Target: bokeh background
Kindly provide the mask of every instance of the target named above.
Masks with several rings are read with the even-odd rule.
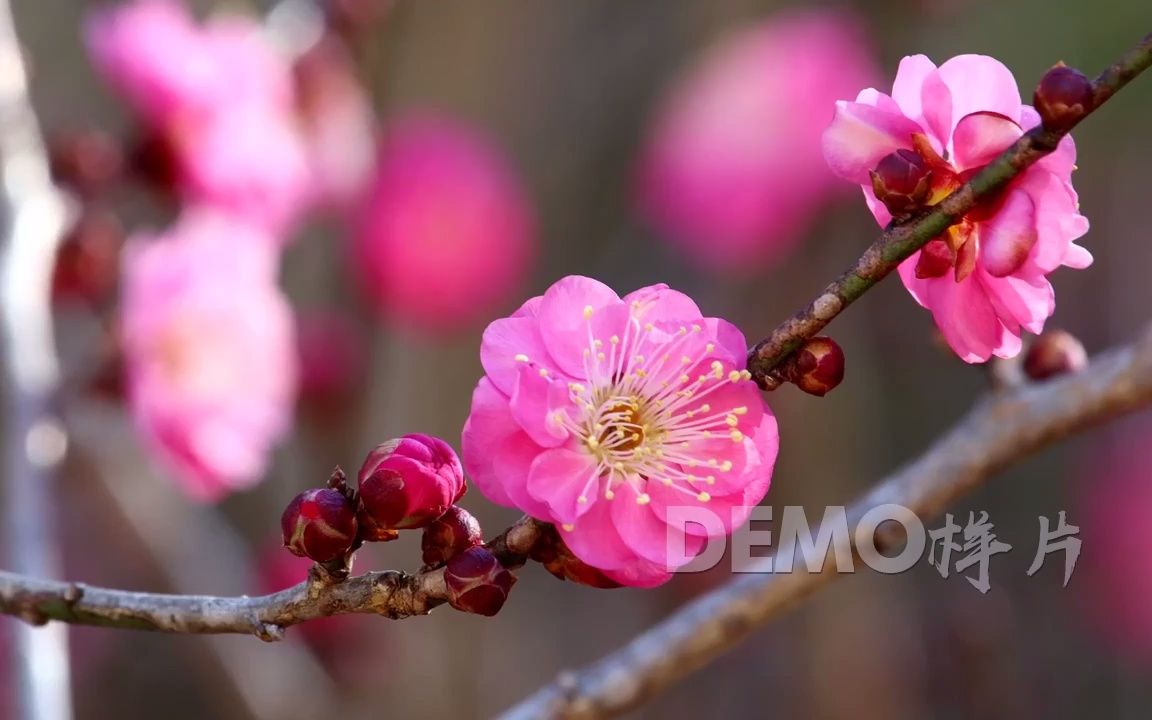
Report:
[[[1152,701],[1152,646],[1140,644],[1152,619],[1152,600],[1131,595],[1148,586],[1151,492],[1094,497],[1123,476],[1151,484],[1152,417],[1083,436],[1005,472],[952,509],[962,524],[970,511],[988,510],[999,537],[1016,548],[991,560],[992,591],[982,596],[955,572],[946,580],[925,562],[900,577],[861,572],[834,585],[632,716],[646,718],[750,716],[841,718],[1147,717]],[[637,209],[637,177],[669,94],[711,47],[800,5],[762,0],[572,0],[398,0],[361,44],[357,61],[382,121],[413,107],[432,108],[486,132],[520,175],[538,222],[537,262],[492,320],[567,273],[592,274],[622,291],[661,281],[692,294],[707,314],[730,318],[752,339],[763,336],[852,260],[878,232],[855,188],[834,187],[809,209],[792,243],[736,270],[712,268]],[[304,407],[261,485],[209,506],[190,500],[144,455],[118,402],[78,391],[64,398],[74,439],[56,493],[68,578],[116,587],[214,594],[256,593],[297,581],[305,568],[277,550],[279,509],[299,490],[322,483],[335,463],[354,469],[372,445],[404,432],[427,432],[457,443],[480,367],[477,350],[485,319],[448,335],[416,332],[379,319],[356,291],[347,239],[339,229],[321,224],[303,231],[284,256],[282,284],[295,306],[327,308],[352,325],[364,348],[366,366],[322,407]],[[366,616],[327,621],[271,646],[248,638],[173,637],[82,628],[71,630],[77,716],[85,720],[150,718],[491,717],[566,669],[594,660],[726,578],[726,570],[679,578],[657,590],[594,590],[557,581],[539,568],[528,567],[499,617],[488,619],[447,611],[399,623]],[[984,370],[958,362],[936,339],[930,319],[893,278],[838,319],[831,330],[848,355],[847,380],[824,400],[785,387],[769,396],[784,440],[769,500],[773,506],[842,504],[913,456],[960,415],[988,384]],[[901,55],[924,52],[938,62],[963,51],[991,54],[1012,68],[1025,92],[1058,59],[1093,74],[1152,27],[1152,11],[1144,0],[861,0],[822,4],[853,19],[886,91]],[[1128,339],[1152,314],[1152,240],[1146,220],[1152,85],[1139,81],[1076,132],[1080,168],[1074,178],[1091,231],[1082,242],[1097,258],[1090,270],[1055,272],[1058,303],[1052,325],[1069,329],[1093,352]],[[97,126],[127,131],[126,113],[90,68],[79,34],[87,3],[75,0],[17,1],[17,27],[29,53],[35,104],[47,133]],[[750,136],[827,123],[833,108],[810,108],[805,89],[783,82],[797,67],[780,61],[730,80],[754,98],[771,86],[778,115],[757,128],[731,128]],[[1057,555],[1034,577],[1024,576],[1039,538],[1037,517],[1062,511],[1084,528],[1085,556],[1066,589]],[[418,535],[363,552],[358,569],[418,566]],[[462,503],[494,534],[518,516],[472,491]],[[68,367],[84,369],[84,324],[60,322]],[[129,227],[156,221],[156,207],[128,197],[121,214]],[[1090,525],[1122,555],[1092,571]],[[822,46],[811,52],[840,58],[841,47]],[[1142,512],[1111,513],[1130,502]]]

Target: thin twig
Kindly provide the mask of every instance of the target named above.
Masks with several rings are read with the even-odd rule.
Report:
[[[227,593],[251,591],[255,576],[251,548],[218,508],[208,505],[193,508],[172,484],[150,472],[151,463],[133,437],[132,426],[123,409],[102,403],[74,401],[68,404],[64,418],[75,446],[94,470],[93,475],[116,510],[108,520],[132,534],[142,553],[150,557],[170,593],[197,593],[209,587]],[[304,642],[287,644],[272,654],[255,644],[239,643],[224,636],[204,636],[201,645],[220,670],[211,683],[225,682],[252,720],[299,720],[318,717],[340,705],[340,690]],[[284,683],[286,676],[294,682]]]
[[[968,181],[925,214],[907,222],[892,225],[838,278],[830,284],[806,307],[782,323],[767,337],[760,341],[749,351],[748,368],[760,386],[771,391],[781,383],[772,372],[806,340],[816,335],[844,309],[896,269],[898,265],[959,220],[982,199],[989,196],[1043,157],[1054,151],[1072,126],[1060,131],[1047,130],[1041,125],[1026,133]],[[1152,33],[1122,58],[1107,69],[1094,82],[1094,111],[1139,74],[1152,65]]]
[[[6,396],[4,483],[4,536],[9,566],[16,571],[50,577],[60,573],[60,557],[52,523],[53,471],[63,454],[66,436],[50,409],[60,375],[51,327],[50,282],[56,247],[66,222],[66,204],[52,185],[47,160],[27,90],[27,76],[8,0],[0,0],[0,198],[3,227],[0,275],[0,316],[4,345],[2,385]],[[23,720],[64,720],[72,715],[66,632],[62,627],[39,633],[25,627],[17,629],[13,644],[17,708]]]
[[[871,508],[889,504],[904,506],[923,519],[935,517],[956,498],[978,486],[998,471],[1067,436],[1127,412],[1152,405],[1152,332],[1150,328],[1138,343],[1097,357],[1085,370],[1073,376],[993,394],[977,404],[967,416],[918,459],[876,485],[846,511],[850,528]],[[764,558],[728,584],[696,600],[612,654],[577,672],[568,672],[504,715],[504,720],[536,720],[540,718],[601,718],[620,715],[742,642],[759,627],[788,610],[838,576],[834,562],[817,572],[771,573],[773,558]],[[904,541],[887,525],[882,525],[876,541],[879,548],[895,548]],[[793,557],[795,544],[784,544],[775,555]]]
[[[349,613],[371,613],[394,619],[424,615],[448,599],[442,567],[413,574],[397,571],[370,572],[338,583],[326,582],[322,575],[315,572],[312,579],[277,593],[255,597],[224,597],[158,594],[107,589],[80,584],[37,579],[0,571],[0,613],[13,615],[35,624],[57,619],[66,623],[181,633],[248,633],[269,641],[281,639],[285,628],[316,618]],[[487,545],[507,568],[521,567],[540,535],[542,526],[537,520],[523,518]]]

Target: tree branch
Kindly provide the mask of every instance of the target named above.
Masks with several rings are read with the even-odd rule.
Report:
[[[352,613],[372,613],[395,619],[426,614],[448,599],[443,567],[411,574],[397,571],[372,572],[340,582],[333,582],[315,568],[309,580],[274,594],[255,597],[222,597],[164,594],[105,589],[81,584],[38,579],[0,571],[0,613],[17,616],[34,625],[54,620],[77,624],[180,633],[248,633],[269,641],[282,639],[284,628],[321,617]],[[543,528],[541,523],[526,516],[487,545],[507,568],[522,567]]]
[[[782,323],[749,351],[748,369],[761,387],[769,391],[779,386],[780,381],[772,371],[805,341],[818,333],[843,310],[897,268],[899,264],[958,221],[982,199],[992,194],[1037,161],[1055,150],[1060,141],[1072,127],[1056,132],[1038,126],[1025,134],[967,182],[922,216],[899,224],[893,224],[838,278],[830,284],[806,307]],[[1152,64],[1152,34],[1148,34],[1136,47],[1093,80],[1095,102],[1089,113],[1097,109],[1123,87]]]
[[[982,399],[958,424],[915,461],[879,483],[846,510],[850,528],[870,509],[885,504],[903,505],[924,520],[937,516],[953,500],[981,484],[997,471],[1061,439],[1106,420],[1152,404],[1152,331],[1150,327],[1136,344],[1098,356],[1083,372],[1040,384],[1026,385]],[[772,558],[764,558],[728,584],[693,601],[616,652],[579,671],[566,673],[503,716],[503,720],[525,720],[543,718],[604,718],[624,713],[738,644],[756,630],[837,577],[835,563],[816,572],[772,573]],[[876,539],[878,548],[898,547],[904,540],[889,523],[882,525]],[[793,557],[795,544],[785,544],[773,556]]]

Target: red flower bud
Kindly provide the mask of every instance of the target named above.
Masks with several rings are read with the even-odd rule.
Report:
[[[591,566],[576,558],[553,527],[549,527],[533,547],[530,555],[532,559],[540,563],[557,578],[600,589],[609,589],[622,587],[622,585],[608,577],[600,570]]]
[[[1087,354],[1083,345],[1076,337],[1063,330],[1055,329],[1045,332],[1034,341],[1025,356],[1023,367],[1025,374],[1033,380],[1043,380],[1057,375],[1079,371],[1087,365]]]
[[[808,339],[782,369],[782,376],[805,392],[817,396],[823,396],[840,384],[844,377],[845,365],[845,358],[842,350],[837,343],[830,338],[821,336]]]
[[[914,150],[900,149],[882,158],[876,167],[870,174],[874,193],[894,217],[904,216],[920,208],[928,197],[931,183],[931,171],[923,159]]]
[[[1094,93],[1091,81],[1082,72],[1059,63],[1044,75],[1034,93],[1033,104],[1040,116],[1043,125],[1047,130],[1064,131],[1069,130],[1094,108]]]
[[[458,506],[453,506],[440,518],[425,528],[422,537],[422,559],[426,566],[442,564],[463,551],[483,543],[482,531],[479,522],[469,512]]]
[[[308,490],[296,496],[285,509],[281,519],[284,546],[295,555],[309,558],[317,562],[328,562],[339,558],[348,552],[356,540],[358,527],[355,507],[339,490],[328,488]]]
[[[449,596],[448,603],[458,610],[492,617],[501,609],[516,578],[503,567],[493,553],[482,546],[477,546],[460,553],[448,561],[445,571],[445,578]]]
[[[120,252],[124,238],[124,229],[116,215],[93,205],[85,208],[63,238],[57,253],[53,277],[53,297],[57,300],[77,300],[85,303],[98,304],[108,300],[115,289],[120,274]]]
[[[380,445],[369,453],[359,473],[359,493],[361,508],[381,528],[404,529],[425,527],[443,515],[465,493],[466,487],[460,460],[450,446],[440,439],[420,434],[410,434]]]
[[[107,133],[95,129],[53,137],[48,143],[52,178],[59,184],[86,198],[93,197],[106,189],[120,177],[124,162],[119,144]]]

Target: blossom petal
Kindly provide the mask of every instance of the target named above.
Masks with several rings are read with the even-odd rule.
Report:
[[[824,156],[832,171],[843,178],[861,184],[869,182],[868,174],[883,157],[900,148],[911,148],[911,135],[923,131],[918,124],[902,115],[886,111],[864,104],[841,101],[836,105],[836,115],[831,125],[825,130],[822,141]]]
[[[504,489],[504,482],[496,475],[493,463],[493,449],[506,438],[521,432],[512,417],[508,405],[508,397],[498,391],[489,379],[482,378],[473,393],[471,411],[462,433],[462,450],[464,467],[473,483],[485,497],[498,504],[511,507],[515,505]]]
[[[1029,259],[1029,266],[1045,273],[1051,272],[1062,265],[1072,246],[1072,242],[1085,234],[1088,229],[1088,221],[1078,211],[1077,197],[1069,182],[1051,173],[1032,168],[1018,181],[1016,187],[1029,195],[1036,206],[1036,221],[1039,238]],[[1072,251],[1074,261],[1088,259],[1076,251]]]
[[[678,291],[670,289],[666,284],[661,283],[639,289],[623,297],[623,302],[633,308],[633,316],[642,322],[672,321],[685,322],[702,319],[702,314],[698,306],[690,297]]]
[[[537,500],[527,491],[527,483],[533,461],[545,450],[531,440],[527,433],[519,432],[506,438],[498,444],[485,449],[492,457],[492,472],[510,500],[512,505],[533,517],[550,522],[555,520],[548,505]]]
[[[1024,134],[1022,128],[1008,117],[992,112],[977,112],[965,116],[959,120],[952,136],[953,157],[956,167],[961,171],[986,165]]]
[[[725,320],[717,318],[704,318],[704,326],[716,339],[717,346],[731,356],[731,360],[738,363],[743,363],[746,359],[748,344],[742,331],[735,325]]]
[[[640,558],[621,538],[612,520],[609,502],[595,502],[586,513],[573,524],[561,525],[557,528],[566,545],[579,559],[592,566],[605,571],[623,568],[638,562]]]
[[[1094,260],[1092,254],[1086,249],[1079,245],[1071,244],[1064,258],[1063,263],[1065,266],[1076,269],[1081,269],[1089,267]]]
[[[533,363],[521,363],[515,387],[510,400],[511,415],[524,431],[537,443],[544,447],[556,447],[564,443],[570,434],[557,419],[555,413],[568,403],[568,394],[565,383],[553,380],[541,374],[541,369]]]
[[[683,529],[669,524],[657,516],[651,505],[651,497],[646,494],[642,496],[630,481],[626,481],[616,486],[616,497],[608,502],[615,527],[621,538],[631,550],[644,559],[670,570],[674,569],[678,558],[670,555],[670,549],[683,549],[683,557],[694,558],[703,548],[703,538],[685,534]]]
[[[1000,345],[1001,324],[981,285],[971,276],[963,282],[954,282],[950,276],[930,279],[927,284],[928,294],[928,305],[939,328],[948,344],[961,359],[969,363],[985,362],[993,355],[993,349]]]
[[[588,345],[587,321],[586,312],[589,308],[593,312],[609,306],[621,304],[621,300],[611,288],[596,280],[581,276],[567,276],[553,284],[546,292],[538,308],[539,323],[544,344],[561,371],[573,377],[583,377],[583,351]]]
[[[1041,275],[1034,277],[1024,277],[1012,276],[996,278],[980,271],[980,281],[998,316],[1007,324],[1022,327],[1029,332],[1037,334],[1042,331],[1046,319],[1052,315],[1055,307],[1054,291],[1050,283]]]
[[[591,455],[564,448],[546,450],[535,458],[529,470],[527,481],[527,491],[533,497],[548,506],[555,521],[561,523],[573,523],[590,508],[592,504],[601,501],[598,497],[599,479],[598,464]]]
[[[509,395],[513,392],[520,365],[524,362],[531,361],[546,368],[550,363],[550,358],[544,346],[537,319],[528,317],[511,317],[493,321],[483,333],[480,351],[481,362],[487,376],[500,391]]]
[[[602,570],[605,575],[616,582],[630,587],[645,588],[652,588],[666,583],[673,577],[672,573],[666,572],[661,565],[638,559],[621,568]]]
[[[948,89],[951,97],[951,117],[953,122],[973,113],[983,111],[997,112],[1015,122],[1021,121],[1021,99],[1017,83],[1010,70],[998,60],[985,55],[967,54],[954,57],[942,64],[937,71],[939,78]]]
[[[977,224],[980,254],[980,262],[993,277],[1004,277],[1017,271],[1027,259],[1038,239],[1035,204],[1027,193],[1019,191],[1009,191],[1001,205],[990,219]]]
[[[892,87],[892,97],[904,115],[919,122],[924,120],[923,95],[925,82],[937,69],[936,65],[925,55],[920,54],[904,57],[901,61]]]

